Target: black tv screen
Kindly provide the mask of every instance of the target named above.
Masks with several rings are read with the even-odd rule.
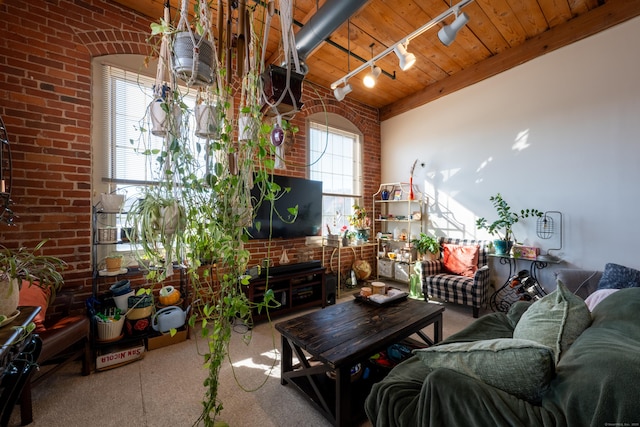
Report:
[[[273,175],[273,181],[283,189],[283,195],[275,201],[274,206],[284,221],[274,212],[271,227],[271,238],[292,238],[319,235],[322,225],[322,182],[299,178]],[[261,204],[255,208],[254,226],[248,229],[250,238],[257,239],[268,239],[270,234],[269,226],[271,202],[264,199]],[[257,184],[252,190],[252,199],[256,207],[256,201],[262,198]],[[298,206],[298,214],[296,220],[290,223],[294,217],[287,209]],[[255,227],[256,221],[261,223],[260,230]],[[284,188],[290,188],[289,192],[284,193]]]

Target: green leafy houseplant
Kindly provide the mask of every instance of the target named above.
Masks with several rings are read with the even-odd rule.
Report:
[[[258,63],[249,66],[242,76],[239,108],[235,110],[234,87],[226,77],[225,57],[228,53],[225,48],[216,66],[216,80],[207,90],[216,100],[216,108],[210,111],[218,129],[205,139],[195,139],[188,120],[194,113],[185,107],[183,90],[176,84],[163,109],[168,116],[162,149],[155,148],[142,125],[140,141],[132,141],[153,165],[155,185],[148,187],[138,204],[138,222],[131,225],[141,248],[140,259],[150,259],[157,267],[147,276],[157,283],[170,277],[171,269],[175,262],[185,265],[194,298],[192,315],[188,322],[191,327],[199,326],[199,337],[207,342],[201,355],[208,375],[204,382],[205,392],[202,411],[195,423],[213,427],[223,407],[218,395],[220,369],[227,356],[234,322],[240,321],[251,327],[253,311],[266,311],[278,305],[268,282],[263,302],[255,303],[247,298],[244,290],[251,277],[245,274],[251,255],[244,245],[248,240],[247,228],[253,223],[253,206],[262,203],[270,203],[274,215],[273,203],[283,190],[273,183],[272,177],[275,164],[275,148],[270,142],[271,125],[262,122],[260,68]],[[170,232],[156,219],[164,201],[179,206],[180,216],[176,229]],[[251,185],[262,188],[263,200],[251,200]],[[257,50],[257,37],[251,37],[251,49]],[[244,338],[250,339],[250,327]],[[181,117],[170,117],[179,111]],[[261,224],[264,229],[272,224]],[[254,58],[261,57],[256,50]],[[155,34],[161,35],[156,27]]]
[[[15,249],[10,249],[0,245],[0,308],[0,316],[9,316],[15,311],[18,304],[19,290],[23,280],[28,282],[30,286],[37,286],[50,291],[51,298],[55,298],[55,294],[62,286],[64,282],[63,277],[60,271],[66,267],[66,263],[57,257],[39,254],[46,241],[38,243],[33,250],[22,247]]]
[[[430,253],[432,257],[437,258],[440,252],[440,247],[439,243],[437,239],[424,233],[420,233],[419,238],[411,241],[418,253],[424,256],[426,255],[428,257]]]
[[[521,219],[529,217],[541,217],[544,213],[536,209],[523,209],[518,212],[513,211],[507,202],[503,198],[499,192],[495,196],[491,196],[489,200],[491,201],[498,215],[498,219],[490,223],[483,217],[476,219],[476,225],[479,230],[484,229],[491,235],[497,237],[500,241],[511,242],[514,240],[512,228],[514,224],[518,223]]]

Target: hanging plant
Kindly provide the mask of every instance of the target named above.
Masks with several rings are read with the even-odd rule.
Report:
[[[190,111],[182,100],[183,95],[179,86],[170,82],[186,77],[185,62],[177,60],[176,38],[170,45],[169,61],[174,64],[163,78],[174,90],[166,102],[167,127],[162,148],[152,148],[150,141],[142,142],[140,149],[154,165],[156,185],[147,188],[144,195],[134,206],[138,218],[132,226],[141,249],[140,257],[162,266],[151,274],[155,283],[169,276],[174,262],[184,264],[194,294],[201,302],[194,306],[189,325],[200,330],[199,336],[208,342],[202,355],[208,375],[204,383],[205,389],[202,412],[196,423],[213,426],[223,407],[218,395],[220,369],[227,356],[234,320],[252,326],[252,311],[263,312],[277,306],[272,289],[267,289],[263,302],[257,303],[249,301],[244,291],[249,279],[246,273],[251,253],[244,247],[248,239],[247,229],[253,222],[253,204],[274,201],[279,189],[272,185],[275,149],[270,141],[271,125],[262,122],[259,46],[252,24],[254,20],[249,16],[242,21],[249,29],[244,33],[249,53],[244,57],[239,110],[234,109],[234,87],[229,80],[229,69],[220,65],[230,60],[231,48],[223,43],[220,50],[211,42],[213,64],[209,67],[213,77],[209,80],[198,77],[202,69],[190,74],[187,86],[199,86],[199,105],[215,107],[206,112]],[[152,31],[157,37],[189,30],[191,39],[200,48],[191,50],[202,58],[202,40],[212,40],[206,1],[200,0],[196,11],[197,25],[187,25],[186,0],[182,5],[180,22],[174,31],[169,25],[157,24]],[[212,120],[206,125],[199,124],[194,132],[188,126],[191,114]],[[265,200],[251,200],[251,187],[259,185]],[[169,221],[161,214],[170,210],[178,212],[178,219]],[[180,106],[180,119],[172,105]],[[226,34],[233,30],[226,27]],[[196,139],[196,134],[205,140]]]

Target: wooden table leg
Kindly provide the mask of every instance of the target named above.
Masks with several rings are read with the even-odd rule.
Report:
[[[283,334],[281,337],[282,358],[281,371],[281,384],[286,386],[285,374],[293,370],[293,363],[292,359],[293,355],[291,346],[287,338]]]
[[[418,330],[416,333],[427,345],[431,346],[441,341],[443,337],[443,317],[440,313],[435,319],[433,323],[434,332],[433,333],[434,337],[432,341],[422,330]]]
[[[343,366],[336,370],[336,402],[335,425],[344,427],[352,425],[351,420],[351,404],[350,400],[352,397],[350,392],[351,384],[351,366]]]
[[[442,340],[443,336],[443,317],[441,313],[440,313],[433,324],[434,328],[434,343],[438,343]]]

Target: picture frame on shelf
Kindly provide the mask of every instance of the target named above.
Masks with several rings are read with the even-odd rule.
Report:
[[[400,188],[395,188],[393,194],[393,200],[400,201],[398,200],[402,200],[402,189]]]

